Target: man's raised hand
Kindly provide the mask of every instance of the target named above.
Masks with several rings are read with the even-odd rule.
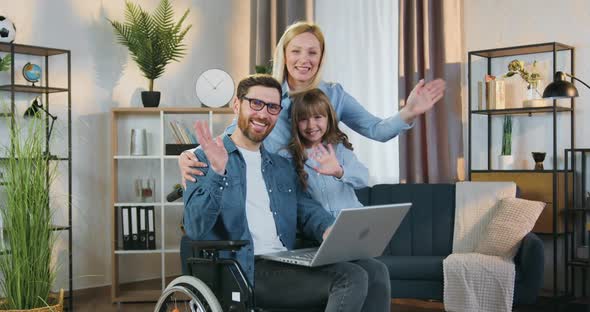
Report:
[[[228,162],[228,154],[225,148],[221,137],[213,138],[209,129],[207,122],[203,121],[196,121],[194,128],[197,139],[201,147],[208,159],[211,167],[215,172],[221,175],[224,175],[227,162]]]

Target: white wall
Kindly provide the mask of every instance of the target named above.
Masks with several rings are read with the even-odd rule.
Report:
[[[74,289],[110,284],[111,274],[110,242],[111,237],[110,176],[110,109],[114,107],[141,107],[139,92],[147,87],[147,82],[129,56],[126,49],[115,43],[112,28],[106,19],[122,20],[124,16],[124,1],[114,0],[92,1],[62,0],[24,0],[16,1],[0,0],[0,14],[9,17],[17,27],[16,43],[52,47],[71,50],[72,75],[73,189],[73,221]],[[177,0],[173,2],[177,18],[187,8],[192,9],[187,22],[193,25],[186,39],[188,54],[180,63],[169,64],[163,77],[155,81],[155,89],[162,92],[161,106],[199,106],[193,89],[198,75],[207,68],[222,68],[229,72],[235,80],[248,74],[249,58],[249,1],[233,0]],[[33,95],[17,96],[17,110],[24,112]],[[67,241],[60,239],[58,259],[66,260]],[[150,11],[158,5],[159,0],[145,0],[140,2],[145,9]],[[64,96],[51,97],[52,108],[67,103]],[[51,76],[53,82],[65,84],[65,73],[57,73]],[[64,116],[58,120],[58,133],[65,139]],[[1,93],[0,101],[8,102],[8,93]],[[3,83],[7,82],[8,73],[1,73],[0,79]],[[50,72],[57,71],[62,61],[57,61]],[[60,277],[57,284],[63,287],[68,284]],[[28,58],[19,58],[18,63],[26,62]],[[65,262],[61,270],[68,269]],[[157,269],[153,277],[160,276]],[[57,216],[63,218],[65,211]]]
[[[468,51],[556,41],[575,47],[575,68],[576,76],[587,82],[590,81],[590,37],[587,32],[590,27],[590,1],[584,0],[522,0],[518,1],[506,0],[489,1],[485,0],[464,0],[464,22],[465,56]],[[517,165],[524,166],[528,169],[532,168],[533,164],[530,154],[531,151],[548,151],[548,156],[545,162],[545,168],[551,168],[552,161],[551,120],[549,116],[532,118],[518,117],[514,125],[513,146]],[[590,138],[586,135],[590,130],[587,120],[590,120],[590,90],[578,83],[577,86],[580,96],[576,101],[575,120],[576,147],[590,147]],[[552,244],[544,237],[546,253],[545,288],[552,288]],[[494,123],[494,141],[498,142],[502,126]],[[474,153],[473,160],[483,166],[485,159],[480,153]],[[562,163],[563,147],[558,145],[558,161]],[[569,140],[569,135],[560,128],[561,134],[558,138]],[[465,70],[463,85],[466,91],[467,70]],[[531,61],[538,57],[534,55],[523,59]],[[567,127],[566,121],[561,118],[559,123]],[[564,264],[560,263],[558,269],[562,270]],[[559,250],[559,257],[561,260],[563,252]],[[545,78],[545,84],[553,78]],[[481,141],[485,142],[485,137],[481,137]],[[560,271],[560,279],[564,276]],[[467,127],[464,134],[467,136]]]
[[[518,1],[500,0],[496,1],[474,0],[465,2],[464,27],[466,56],[468,51],[557,41],[575,47],[575,66],[576,76],[586,81],[590,81],[590,38],[587,34],[590,24],[590,1],[581,0],[552,1],[548,0],[524,0]],[[534,164],[530,155],[530,151],[548,151],[548,156],[545,161],[545,168],[551,168],[552,161],[551,148],[551,116],[531,118],[520,117],[515,121],[514,128],[513,148],[518,165],[530,169]],[[580,96],[576,101],[575,133],[577,147],[590,147],[590,138],[584,135],[590,128],[586,121],[590,118],[590,90],[577,83]],[[545,67],[543,86],[552,80],[550,73],[551,63],[547,64],[547,56],[532,55],[518,58],[530,62],[534,60],[542,61],[541,68]],[[569,142],[569,132],[559,128],[560,140]],[[563,163],[563,147],[558,145],[558,162]],[[500,69],[499,75],[506,72],[506,68],[503,64],[495,67]],[[501,126],[494,123],[495,133],[501,133]],[[473,158],[476,163],[483,156],[476,153]],[[558,67],[569,71],[568,67],[558,62]],[[569,126],[562,117],[564,122],[560,119],[558,125]],[[511,83],[518,83],[519,77],[512,77]],[[463,86],[466,86],[467,73],[465,69]],[[513,57],[502,60],[507,64]],[[529,140],[520,139],[525,135]],[[486,141],[484,136],[481,141]]]

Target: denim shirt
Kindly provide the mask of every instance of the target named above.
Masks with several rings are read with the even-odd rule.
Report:
[[[412,125],[407,124],[398,114],[384,119],[375,116],[370,113],[353,97],[345,91],[340,84],[321,81],[318,87],[327,95],[331,102],[339,120],[356,132],[368,138],[382,142],[385,142],[395,137],[403,131],[409,129]],[[273,153],[277,152],[282,148],[286,146],[291,138],[291,121],[290,112],[291,100],[288,95],[288,83],[285,81],[282,88],[283,92],[282,97],[281,104],[283,108],[281,112],[274,128],[264,141],[264,145],[267,150]],[[235,118],[231,125],[227,127],[226,133],[233,133],[236,125]],[[384,105],[393,105],[393,103],[388,103]]]
[[[223,141],[229,157],[225,175],[219,175],[209,167],[201,169],[205,175],[197,177],[197,182],[187,181],[187,188],[184,193],[184,227],[189,238],[193,240],[249,240],[249,244],[236,253],[223,252],[220,256],[236,259],[252,285],[254,281],[254,249],[246,215],[246,165],[241,154],[229,136],[224,135]],[[262,174],[270,200],[270,205],[279,238],[288,251],[294,249],[297,227],[307,236],[321,241],[323,233],[335,220],[324,208],[307,193],[301,190],[297,181],[297,175],[291,162],[283,157],[269,153],[262,145],[261,149],[262,167]],[[203,162],[210,164],[200,146],[195,151],[196,156]]]
[[[357,208],[363,206],[356,196],[355,189],[363,188],[368,186],[369,173],[367,167],[357,159],[353,151],[348,149],[341,143],[334,146],[334,150],[338,161],[342,167],[344,172],[343,176],[339,179],[333,176],[325,175],[317,173],[313,168],[320,166],[314,159],[308,158],[305,163],[304,169],[308,175],[308,186],[307,190],[315,200],[319,201],[325,209],[335,217],[338,215],[339,211],[345,208]],[[279,154],[284,157],[288,158],[292,158],[291,154],[285,149],[282,149]]]

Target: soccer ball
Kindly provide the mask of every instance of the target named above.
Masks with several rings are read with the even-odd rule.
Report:
[[[16,28],[14,24],[7,18],[1,15],[0,16],[0,42],[11,43],[14,41],[16,33]]]

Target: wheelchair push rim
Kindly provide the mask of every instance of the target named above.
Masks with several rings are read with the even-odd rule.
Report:
[[[182,276],[172,281],[166,288],[162,294],[156,305],[155,312],[175,312],[179,311],[200,312],[222,312],[220,304],[216,297],[207,285],[197,278],[190,276]]]

